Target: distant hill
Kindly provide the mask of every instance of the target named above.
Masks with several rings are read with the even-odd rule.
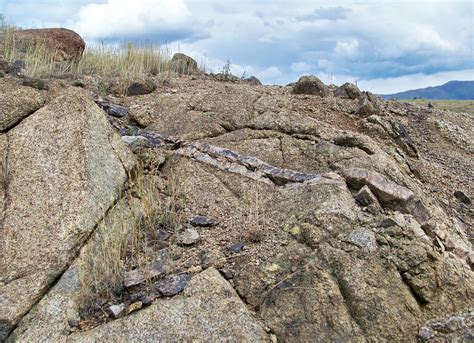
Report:
[[[451,81],[439,86],[438,86],[406,91],[388,95],[380,95],[386,99],[396,98],[401,99],[406,99],[421,98],[433,100],[474,100],[474,81]]]

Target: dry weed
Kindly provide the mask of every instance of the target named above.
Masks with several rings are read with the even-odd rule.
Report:
[[[133,196],[129,199],[122,199],[108,213],[98,227],[90,245],[86,246],[80,278],[81,284],[81,301],[83,313],[87,316],[102,308],[104,304],[117,301],[123,291],[123,278],[124,272],[136,269],[143,272],[145,276],[145,284],[151,287],[151,281],[147,277],[147,271],[152,269],[160,250],[166,248],[171,252],[179,247],[168,241],[164,247],[158,236],[159,230],[165,230],[176,235],[179,225],[182,221],[182,198],[175,174],[172,169],[165,190],[166,196],[162,196],[160,189],[160,182],[161,178],[156,175],[157,171],[149,171],[146,175],[142,165],[129,176],[130,189]]]

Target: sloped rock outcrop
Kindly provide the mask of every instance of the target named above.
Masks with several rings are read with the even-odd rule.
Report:
[[[436,330],[452,327],[453,321],[439,319],[455,313],[469,313],[474,292],[474,274],[472,270],[472,209],[453,194],[459,190],[472,199],[472,157],[459,140],[446,138],[435,122],[441,120],[466,129],[472,126],[472,118],[459,114],[422,109],[383,101],[365,92],[359,99],[295,95],[289,87],[251,87],[247,82],[218,83],[211,77],[182,75],[169,81],[174,90],[164,88],[152,96],[138,96],[127,98],[131,116],[110,116],[110,120],[144,165],[144,181],[156,185],[151,197],[165,205],[144,242],[154,264],[150,279],[144,281],[149,268],[139,263],[127,265],[131,255],[115,259],[124,275],[110,290],[111,299],[102,294],[89,312],[81,310],[79,274],[88,272],[84,262],[87,251],[106,251],[107,244],[92,248],[102,237],[117,236],[106,224],[108,216],[126,222],[145,199],[133,189],[111,209],[68,269],[19,323],[8,339],[12,341],[58,340],[97,341],[110,339],[134,341],[208,339],[212,340],[277,341],[413,341],[425,331],[424,337],[445,337]],[[191,229],[200,236],[190,244],[180,244],[180,237]],[[461,337],[470,326],[466,318],[463,328],[449,333],[450,337]],[[212,225],[192,225],[195,218],[212,218]],[[359,100],[374,107],[367,112],[360,111]],[[10,130],[15,131],[37,115],[40,110]],[[137,128],[139,114],[146,117]],[[166,280],[186,281],[163,285]],[[170,211],[177,222],[170,225]],[[121,310],[108,313],[111,307]]]
[[[2,310],[0,316],[0,338],[5,338],[8,333],[41,297],[48,288],[73,260],[101,217],[119,196],[122,186],[133,163],[133,159],[107,121],[106,116],[85,93],[76,89],[70,89],[5,133],[0,135],[4,147],[0,172],[3,182],[1,230],[0,303]]]

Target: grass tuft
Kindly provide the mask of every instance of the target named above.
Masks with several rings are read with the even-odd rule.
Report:
[[[144,286],[151,287],[152,283],[147,277],[147,271],[152,270],[162,249],[167,249],[171,252],[177,248],[172,240],[164,242],[159,240],[158,231],[163,229],[176,235],[179,225],[183,221],[181,209],[181,195],[174,177],[175,173],[171,172],[172,177],[168,181],[164,191],[168,197],[161,197],[162,187],[157,175],[158,171],[148,171],[146,175],[142,164],[129,177],[130,191],[131,195],[128,200],[122,199],[115,207],[111,209],[97,229],[92,242],[85,250],[80,276],[81,288],[80,301],[83,318],[94,317],[94,314],[103,313],[108,305],[123,301],[124,292],[123,279],[124,273],[137,270],[143,273],[145,277]]]

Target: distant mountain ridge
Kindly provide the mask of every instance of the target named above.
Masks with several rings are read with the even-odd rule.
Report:
[[[438,86],[412,90],[386,95],[380,95],[385,99],[393,99],[391,98],[406,99],[421,98],[433,100],[474,100],[474,81],[451,81],[439,86]]]

